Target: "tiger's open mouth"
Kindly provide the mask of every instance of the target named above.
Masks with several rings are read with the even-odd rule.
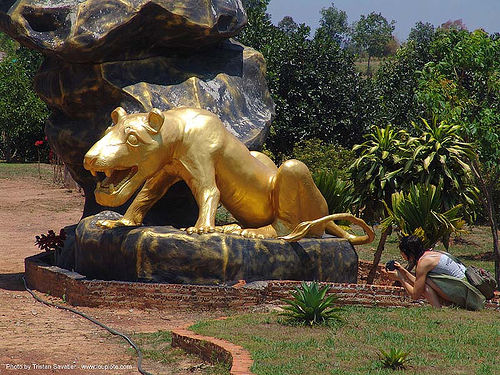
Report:
[[[109,194],[115,194],[119,192],[136,174],[138,170],[138,166],[134,166],[127,169],[118,169],[96,170],[90,170],[93,176],[97,176],[98,180],[96,190],[102,193]]]

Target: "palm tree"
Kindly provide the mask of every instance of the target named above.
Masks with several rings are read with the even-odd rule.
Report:
[[[460,203],[468,207],[474,207],[477,200],[478,189],[473,186],[470,164],[475,157],[473,145],[464,141],[459,134],[462,130],[460,125],[451,125],[444,122],[438,122],[435,117],[430,124],[423,118],[420,125],[413,122],[413,126],[419,136],[409,138],[405,146],[410,151],[403,173],[412,175],[411,183],[431,184],[442,187],[442,190],[448,192],[441,196],[443,209],[448,209]]]
[[[383,208],[382,201],[386,201],[390,200],[391,194],[399,189],[403,181],[401,172],[404,170],[405,141],[408,137],[408,133],[403,130],[396,131],[390,124],[384,128],[373,126],[370,133],[366,134],[367,141],[359,145],[354,146],[353,151],[358,151],[360,155],[351,166],[349,171],[356,187],[356,191],[365,207],[365,216],[372,220],[379,220],[383,215]]]
[[[382,217],[384,208],[382,202],[387,202],[391,196],[404,182],[402,171],[404,170],[405,141],[408,137],[408,133],[403,130],[396,131],[392,126],[387,125],[384,129],[374,125],[370,133],[366,135],[367,141],[354,147],[354,151],[359,151],[360,155],[350,168],[351,177],[353,178],[356,191],[360,198],[361,204],[365,208],[364,214],[369,219],[377,221]],[[376,270],[387,239],[391,232],[392,227],[387,227],[381,234],[375,255],[372,268],[368,276],[367,283],[372,283],[374,279]]]

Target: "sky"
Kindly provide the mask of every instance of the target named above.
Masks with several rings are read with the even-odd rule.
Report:
[[[468,30],[483,29],[489,33],[500,32],[500,0],[337,0],[333,3],[337,9],[344,10],[347,14],[349,24],[357,21],[362,14],[366,15],[372,12],[381,13],[388,21],[396,20],[394,35],[401,41],[405,41],[411,29],[418,21],[429,22],[436,27],[449,20],[462,19]],[[332,5],[332,0],[271,0],[267,12],[271,14],[273,23],[277,24],[284,16],[290,16],[298,23],[305,23],[314,30],[318,27],[321,9]]]

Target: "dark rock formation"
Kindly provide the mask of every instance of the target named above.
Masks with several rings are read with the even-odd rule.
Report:
[[[337,282],[356,283],[358,257],[353,247],[347,240],[330,237],[321,239],[304,239],[295,243],[291,243],[275,239],[249,239],[233,235],[208,234],[202,235],[189,235],[170,226],[154,227],[122,227],[104,230],[95,225],[96,221],[102,219],[116,219],[121,216],[108,210],[97,215],[83,219],[76,230],[75,271],[92,279],[113,280],[166,282],[198,284],[213,284],[228,283],[242,279],[249,281],[277,279],[310,280]]]
[[[127,60],[168,54],[164,50],[183,49],[189,51],[211,45],[234,36],[246,23],[246,15],[239,0],[59,0],[22,0],[17,3],[4,0],[0,8],[1,12],[8,12],[8,18],[3,17],[2,28],[8,33],[27,46],[48,55],[56,55],[67,62],[80,63]]]
[[[273,115],[273,106],[264,77],[265,63],[261,54],[228,39],[239,31],[246,21],[246,16],[239,0],[22,0],[17,2],[6,1],[0,2],[0,28],[28,47],[37,49],[47,56],[35,80],[35,89],[53,112],[45,126],[49,142],[68,167],[74,179],[83,187],[86,197],[84,217],[103,210],[95,201],[93,193],[96,181],[82,166],[83,156],[111,123],[110,112],[119,105],[129,113],[148,112],[154,107],[164,110],[179,106],[193,106],[207,109],[217,114],[232,132],[251,149],[258,149],[262,145]],[[183,182],[172,188],[163,199],[159,201],[146,218],[146,223],[188,226],[194,223],[197,213],[196,203]],[[117,210],[123,212],[127,204]]]

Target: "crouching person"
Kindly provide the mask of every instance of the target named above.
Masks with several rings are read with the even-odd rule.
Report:
[[[424,298],[434,307],[439,308],[445,305],[454,305],[471,310],[480,310],[484,308],[485,298],[482,293],[468,282],[465,273],[466,267],[462,264],[458,263],[445,253],[424,249],[423,242],[419,237],[413,235],[402,238],[399,247],[403,258],[416,266],[415,276],[397,262],[394,263],[395,271],[384,271],[394,280],[399,280],[410,296],[414,299]]]

